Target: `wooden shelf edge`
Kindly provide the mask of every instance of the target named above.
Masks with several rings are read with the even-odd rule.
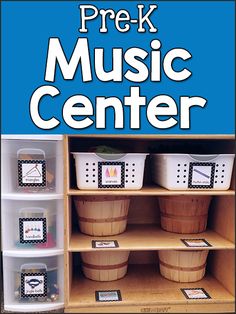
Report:
[[[70,252],[82,252],[107,250],[120,251],[124,250],[133,251],[144,251],[167,250],[173,249],[190,250],[199,250],[197,249],[206,250],[234,250],[236,245],[232,242],[224,238],[216,232],[209,230],[199,234],[178,234],[164,231],[159,226],[151,224],[141,225],[130,224],[124,233],[114,236],[95,237],[86,235],[81,233],[73,233],[70,240],[68,250]],[[115,248],[98,249],[92,248],[92,240],[117,240],[119,247]],[[213,246],[210,247],[189,247],[185,246],[181,239],[204,239]]]
[[[235,195],[235,191],[231,189],[223,191],[217,190],[168,190],[162,187],[156,186],[149,186],[147,187],[143,187],[142,189],[138,190],[106,190],[108,189],[101,190],[103,189],[95,190],[90,190],[68,189],[66,193],[70,196],[77,196],[82,195],[86,196],[89,195],[93,196],[98,195],[118,195],[141,196],[150,196],[167,195],[171,196],[172,195],[210,195],[215,196],[220,195],[218,196],[225,195]]]
[[[171,306],[167,304],[150,306],[150,304],[143,306],[125,306],[125,307],[118,305],[112,305],[109,307],[69,307],[65,308],[64,313],[235,313],[235,305],[234,301],[229,303],[202,304],[183,304],[185,305],[172,304]]]

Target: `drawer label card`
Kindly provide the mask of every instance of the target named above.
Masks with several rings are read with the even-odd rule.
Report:
[[[19,227],[20,243],[24,244],[29,243],[46,243],[47,241],[47,225],[46,218],[19,218]]]
[[[215,163],[201,162],[190,162],[189,173],[188,188],[213,188],[214,186]]]
[[[45,273],[21,273],[21,297],[24,298],[47,297],[47,274]]]
[[[19,187],[46,187],[46,161],[44,160],[26,160],[20,159],[22,160],[18,160],[18,183]]]
[[[212,245],[204,239],[196,239],[192,238],[194,239],[181,239],[181,240],[185,245],[187,247],[212,247]]]
[[[183,288],[181,289],[180,289],[184,295],[187,299],[211,299],[210,295],[204,290],[206,289],[200,288]]]
[[[114,240],[92,240],[92,248],[115,248],[119,247],[118,241]]]
[[[95,291],[95,298],[97,302],[107,302],[122,301],[121,293],[120,290],[109,290],[105,291]]]
[[[123,162],[98,162],[98,188],[124,188],[125,184],[125,163]]]

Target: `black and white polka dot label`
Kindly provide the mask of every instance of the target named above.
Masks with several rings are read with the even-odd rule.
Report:
[[[20,242],[21,244],[34,243],[32,244],[41,243],[46,243],[47,241],[47,222],[46,218],[19,218],[19,234]]]
[[[98,162],[98,188],[124,188],[125,186],[125,163],[123,162]]]
[[[188,189],[189,188],[213,188],[214,186],[215,163],[201,162],[190,162],[189,171]]]
[[[44,160],[27,160],[19,159],[18,162],[18,186],[21,187],[46,187],[46,161]]]
[[[107,290],[103,291],[95,291],[95,298],[97,302],[107,302],[122,301],[121,293],[120,290]]]
[[[184,295],[186,299],[193,299],[197,300],[206,299],[211,299],[210,295],[209,295],[205,289],[201,288],[182,288],[180,289]]]
[[[21,298],[29,298],[42,297],[46,297],[47,295],[47,276],[46,272],[44,273],[23,273],[22,271],[21,276]]]
[[[207,239],[201,238],[194,238],[188,239],[184,238],[186,239],[180,239],[186,247],[212,247],[212,245],[207,241],[205,240]]]
[[[93,248],[103,248],[101,249],[108,248],[118,248],[119,246],[118,241],[116,240],[93,240],[91,241],[92,247]]]

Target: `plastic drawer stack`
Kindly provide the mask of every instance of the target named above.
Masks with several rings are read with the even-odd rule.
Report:
[[[63,136],[57,135],[46,136],[34,135],[4,135],[2,139],[2,156],[1,160],[2,178],[2,202],[1,206],[3,265],[4,297],[4,310],[18,312],[46,311],[59,309],[64,307],[64,265],[63,261],[64,247],[63,180]]]

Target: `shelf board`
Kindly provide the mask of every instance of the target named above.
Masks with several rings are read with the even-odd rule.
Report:
[[[162,187],[155,185],[151,185],[153,186],[144,186],[142,189],[138,190],[124,190],[119,189],[115,190],[102,189],[96,190],[81,190],[74,188],[69,189],[67,193],[68,195],[72,195],[76,196],[81,195],[91,195],[89,196],[96,195],[121,195],[140,196],[144,196],[173,195],[235,195],[235,191],[231,189],[223,191],[219,190],[184,190],[186,191],[180,190],[168,190]]]
[[[148,265],[135,265],[129,266],[128,273],[124,278],[116,281],[108,282],[98,282],[86,279],[82,274],[78,278],[73,277],[70,296],[65,309],[65,313],[104,313],[151,312],[159,313],[160,312],[176,312],[174,313],[193,312],[197,313],[204,312],[234,312],[234,297],[215,279],[208,274],[204,279],[195,283],[178,283],[170,281],[162,277],[158,271],[157,265],[150,264]],[[122,301],[110,302],[95,302],[95,291],[99,290],[120,290]],[[203,288],[210,295],[210,299],[191,300],[186,298],[180,289],[183,288]]]
[[[202,247],[199,249],[204,249],[217,250],[222,249],[226,250],[235,248],[234,243],[224,238],[215,232],[211,230],[198,234],[180,234],[167,232],[161,229],[159,226],[150,224],[143,225],[143,224],[134,225],[130,224],[125,232],[119,235],[114,236],[94,237],[79,233],[73,233],[70,240],[68,251],[73,252],[80,252],[100,250],[116,250],[145,251],[152,250],[175,249],[194,249],[191,247],[186,247],[180,239],[204,239],[213,246],[211,247]],[[91,241],[94,240],[117,240],[120,247],[114,248],[98,249],[92,248]]]

